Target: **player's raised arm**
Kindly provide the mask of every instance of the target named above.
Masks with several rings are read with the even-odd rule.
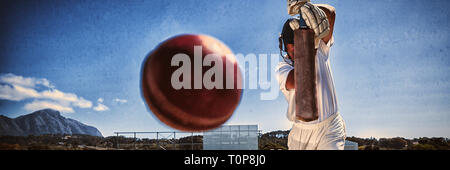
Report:
[[[335,9],[335,8],[327,4],[314,4],[318,7],[324,12],[328,20],[329,24],[329,31],[328,35],[324,36],[322,39],[326,44],[330,41],[333,35],[335,19],[336,14]],[[290,90],[295,89],[294,73],[293,69],[291,72],[289,72],[285,85],[286,85],[286,89]],[[288,52],[289,56],[294,56],[294,45],[292,44],[286,44],[287,54]]]
[[[333,34],[334,28],[335,19],[336,15],[335,8],[333,6],[326,4],[316,4],[319,8],[323,10],[326,15],[329,22],[329,25],[330,31],[328,35],[322,38],[323,41],[327,44],[331,39]]]

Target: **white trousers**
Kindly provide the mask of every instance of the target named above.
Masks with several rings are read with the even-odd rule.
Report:
[[[300,122],[294,123],[288,137],[288,146],[289,150],[343,150],[344,148],[346,135],[345,130],[345,123],[343,119],[339,113],[337,113],[318,123],[312,124],[305,124]]]

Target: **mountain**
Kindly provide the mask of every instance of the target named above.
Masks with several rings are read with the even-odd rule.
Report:
[[[35,112],[12,119],[2,115],[0,115],[0,136],[21,136],[49,134],[82,134],[94,136],[103,136],[98,129],[94,127],[86,125],[78,121],[68,118],[61,116],[60,112],[55,110],[49,109],[43,109]]]

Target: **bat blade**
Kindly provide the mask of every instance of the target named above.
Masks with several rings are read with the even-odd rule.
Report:
[[[304,121],[312,121],[318,119],[317,91],[316,88],[316,64],[314,40],[314,31],[310,29],[299,29],[294,31],[294,61],[295,89],[296,89],[295,93],[296,115],[297,119]]]

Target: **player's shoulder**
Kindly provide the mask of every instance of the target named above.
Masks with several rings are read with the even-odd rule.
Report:
[[[291,63],[287,63],[291,61],[286,61],[282,60],[284,61],[280,61],[276,67],[276,69],[275,69],[277,72],[281,70],[290,70],[294,68]]]
[[[293,31],[292,28],[291,28],[289,23],[296,18],[288,18],[283,25],[282,31],[284,32],[289,31]]]

